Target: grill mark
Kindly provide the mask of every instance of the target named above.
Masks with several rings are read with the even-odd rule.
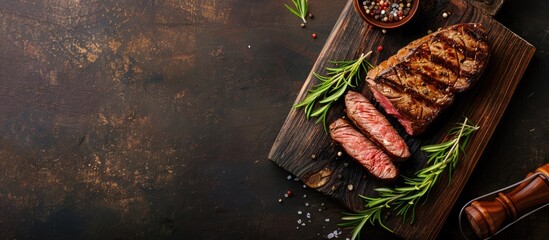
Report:
[[[446,59],[440,57],[433,54],[429,51],[429,52],[422,48],[417,48],[414,54],[418,59],[419,62],[421,62],[420,58],[421,59],[426,59],[430,62],[436,65],[441,66],[449,70],[453,73],[457,75],[459,73],[459,69],[453,64]]]
[[[467,35],[473,39],[478,42],[482,42],[484,44],[482,45],[487,45],[487,40],[486,42],[487,37],[485,32],[479,30],[481,29],[477,28],[476,28],[464,25],[460,28],[463,33]]]
[[[446,44],[453,47],[457,48],[465,57],[466,58],[475,59],[476,55],[480,52],[485,52],[483,51],[476,51],[467,49],[466,45],[462,37],[457,36],[457,38],[462,42],[460,43],[449,37],[443,34],[436,34],[431,40],[431,42],[436,41],[444,42]],[[486,46],[487,44],[486,42],[476,38],[473,36],[469,35],[471,38],[478,42],[479,45],[482,45]]]
[[[418,75],[422,78],[425,83],[435,87],[437,89],[441,91],[446,91],[446,89],[453,87],[442,81],[440,81],[423,72],[413,68],[407,63],[398,63],[400,64],[396,64],[401,67],[405,73],[412,75]]]
[[[439,106],[444,106],[452,102],[453,94],[446,91],[449,85],[443,85],[439,82],[434,80],[426,80],[425,76],[418,74],[409,75],[411,72],[403,68],[401,64],[397,64],[394,68],[396,78],[399,79],[400,85],[404,85],[404,84],[399,73],[403,74],[405,79],[414,78],[419,78],[419,81],[413,80],[405,80],[408,82],[412,82],[412,85],[417,87],[415,88],[409,88],[410,90],[429,101],[434,105]],[[444,98],[448,98],[447,102],[439,103],[435,100],[429,99],[429,93],[432,92],[436,94],[436,96],[443,96],[435,98],[438,100]],[[429,91],[426,93],[422,93],[418,91]]]
[[[378,81],[379,79],[378,84],[384,84],[397,91],[401,93],[402,94],[407,94],[411,96],[415,99],[424,104],[431,107],[436,108],[440,106],[440,105],[420,94],[414,90],[400,84],[397,84],[390,80],[384,77],[379,76]]]
[[[398,95],[402,94],[406,94],[398,90],[383,82],[378,82],[380,83],[376,83],[376,88],[379,93],[386,97],[393,106],[398,112],[401,115],[406,119],[411,121],[416,119],[416,116],[412,115],[409,110],[410,109],[401,109],[395,105],[390,97],[383,93],[383,91],[380,91],[380,87],[381,89],[383,85],[387,85],[393,91],[398,93]]]
[[[457,65],[453,63],[447,59],[441,57],[434,54],[428,54],[425,48],[416,48],[413,56],[418,58],[417,61],[421,62],[420,58],[421,59],[425,59],[428,55],[433,64],[442,67],[447,70],[453,73],[456,77],[452,84],[447,84],[446,82],[440,81],[430,76],[423,71],[419,71],[410,67],[409,69],[415,73],[421,75],[429,80],[433,80],[451,88],[452,92],[456,90],[454,86],[458,81],[458,80],[463,78],[468,82],[479,74],[476,72],[467,71],[461,68],[459,62]],[[445,42],[441,40],[439,43],[444,44],[443,48],[448,48],[457,47],[457,45],[450,44],[449,42]],[[482,63],[474,59],[467,59],[474,61],[477,65]],[[459,57],[456,57],[456,61],[458,61]],[[483,55],[487,55],[484,52]]]
[[[484,64],[488,56],[488,52],[482,49],[488,48],[487,42],[482,39],[478,38],[478,34],[471,33],[471,28],[463,28],[462,31],[466,32],[462,35],[466,35],[473,40],[477,42],[477,46],[478,45],[483,47],[477,47],[477,51],[471,51],[466,48],[466,44],[462,37],[458,36],[458,34],[454,34],[457,36],[453,39],[446,36],[447,35],[440,34],[435,37],[446,44],[454,48],[456,52],[456,54],[458,50],[465,57],[458,62],[459,71],[457,73],[458,78],[464,77],[469,80],[478,77],[479,72],[473,71],[469,71],[462,69],[460,65],[466,60],[473,61],[475,64],[480,66]],[[459,39],[460,43],[455,41],[455,39]]]
[[[459,73],[457,77],[460,78],[461,76],[462,69],[461,66],[461,59],[460,61],[458,51],[455,45],[454,48],[455,54],[457,65],[458,63],[458,69],[460,69]],[[463,59],[467,58],[466,57],[465,54]]]

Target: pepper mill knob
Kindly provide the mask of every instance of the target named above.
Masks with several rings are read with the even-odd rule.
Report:
[[[494,200],[490,201],[474,201],[464,209],[471,227],[477,236],[482,239],[492,236],[502,227],[504,223],[510,222],[515,220],[523,214],[528,212],[533,209],[549,202],[549,163],[536,169],[536,172],[530,172],[526,178],[531,176],[536,173],[543,173],[531,179],[522,183],[507,193],[499,192]]]

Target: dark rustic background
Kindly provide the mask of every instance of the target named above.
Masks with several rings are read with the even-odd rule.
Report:
[[[43,1],[3,0],[0,6],[0,239],[320,239],[334,231],[344,209],[341,205],[287,177],[288,173],[265,158],[290,108],[346,1],[320,0],[310,1],[310,9],[316,17],[303,30],[299,26],[300,20],[289,14],[280,1],[266,0],[247,1],[223,0],[155,1],[115,0],[91,1],[47,0]],[[457,210],[470,199],[522,179],[525,174],[546,162],[549,148],[548,130],[549,20],[549,3],[543,0],[506,2],[495,18],[534,45],[537,50],[505,114],[440,235],[440,239],[458,239]],[[546,209],[525,219],[496,239],[549,239],[549,210]],[[376,228],[369,228],[363,235],[367,239],[392,238],[390,234]],[[287,200],[282,194],[291,189],[295,195]],[[343,240],[350,230],[342,229]],[[315,40],[309,35],[314,32],[320,37]],[[307,224],[298,226],[299,218]]]

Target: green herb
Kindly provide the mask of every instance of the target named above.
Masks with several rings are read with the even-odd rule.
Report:
[[[463,152],[471,134],[480,128],[472,123],[466,118],[464,122],[459,124],[450,130],[447,136],[448,140],[440,144],[428,145],[420,148],[429,154],[427,162],[429,166],[417,172],[415,178],[408,178],[403,176],[404,180],[404,187],[387,188],[378,188],[374,190],[379,193],[379,197],[366,197],[361,195],[365,203],[365,210],[354,213],[343,213],[347,216],[342,217],[343,222],[339,226],[348,227],[354,227],[352,237],[353,240],[358,236],[363,226],[368,222],[372,225],[378,224],[387,230],[392,232],[393,231],[382,223],[382,213],[385,209],[394,208],[398,215],[402,215],[404,222],[409,215],[411,219],[410,224],[413,223],[415,215],[415,208],[422,197],[427,196],[444,171],[448,171],[450,178],[452,173],[455,169],[461,152]]]
[[[307,23],[306,19],[305,19],[307,14],[308,8],[308,0],[292,0],[293,4],[295,5],[295,9],[292,8],[286,4],[284,4],[287,9],[293,14],[302,19],[303,23]]]
[[[317,117],[318,119],[316,123],[322,122],[326,130],[326,117],[329,110],[333,103],[339,99],[344,94],[348,87],[354,88],[356,86],[362,70],[367,73],[368,67],[373,68],[373,66],[365,60],[371,53],[371,51],[366,54],[362,54],[358,59],[347,61],[330,61],[331,63],[336,65],[338,67],[327,67],[328,76],[322,76],[313,72],[315,77],[320,80],[320,83],[310,90],[304,99],[299,103],[293,106],[296,108],[304,107],[305,114],[308,119],[312,117]]]

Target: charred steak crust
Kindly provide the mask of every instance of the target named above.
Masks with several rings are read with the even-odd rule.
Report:
[[[487,35],[484,29],[480,24],[472,23],[465,23],[450,26],[416,40],[399,50],[396,54],[369,71],[366,80],[376,99],[387,112],[397,118],[409,135],[417,135],[422,133],[443,109],[447,108],[453,101],[456,93],[462,92],[470,87],[480,76],[487,63],[489,56],[489,45],[487,41]]]
[[[329,126],[331,138],[340,145],[347,153],[350,156],[356,160],[362,165],[376,178],[384,180],[393,180],[397,178],[398,174],[398,170],[390,160],[392,159],[361,133],[354,128],[350,123],[340,117]]]
[[[383,149],[386,153],[397,160],[402,160],[408,158],[410,154],[408,147],[405,142],[384,116],[380,113],[370,101],[360,93],[353,91],[348,91],[345,97],[345,101],[346,111],[349,118],[360,130],[363,133],[379,147]]]

